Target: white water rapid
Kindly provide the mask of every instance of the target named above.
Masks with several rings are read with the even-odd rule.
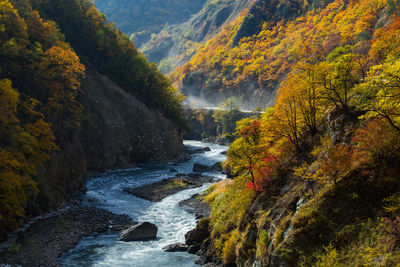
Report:
[[[184,141],[185,145],[200,148],[210,146],[211,151],[200,154],[195,154],[190,161],[174,165],[154,166],[135,169],[104,172],[101,176],[88,179],[86,198],[96,198],[99,202],[87,204],[103,208],[118,214],[126,214],[139,222],[148,221],[158,226],[158,239],[153,241],[127,242],[120,242],[117,235],[101,235],[93,237],[84,238],[79,245],[64,255],[61,259],[62,266],[103,266],[168,267],[183,267],[196,266],[194,262],[197,256],[182,252],[171,253],[162,251],[162,248],[170,244],[185,241],[184,237],[185,233],[194,228],[196,224],[195,216],[184,211],[178,204],[181,200],[190,198],[193,194],[203,192],[211,184],[205,184],[202,188],[189,189],[168,197],[156,204],[133,196],[123,192],[123,187],[135,187],[150,183],[174,176],[176,173],[170,172],[170,168],[174,168],[180,173],[191,173],[194,162],[210,165],[225,160],[226,156],[221,154],[227,147],[195,141]],[[216,178],[222,179],[226,177],[219,173],[205,173]]]

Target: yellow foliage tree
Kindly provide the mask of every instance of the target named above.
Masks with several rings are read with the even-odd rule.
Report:
[[[81,107],[79,103],[75,99],[77,91],[80,87],[80,82],[84,75],[85,67],[81,64],[77,55],[69,49],[54,46],[45,52],[39,66],[39,72],[40,74],[37,82],[43,84],[43,91],[44,97],[47,101],[45,105],[45,109],[46,115],[49,119],[53,127],[56,131],[60,131],[68,129],[74,129],[79,127]]]
[[[37,102],[32,100],[26,101],[21,101],[19,94],[12,86],[10,80],[0,80],[0,231],[11,230],[18,226],[19,220],[24,218],[25,214],[25,210],[29,200],[33,199],[38,191],[35,178],[46,160],[48,160],[51,152],[57,149],[50,125],[43,120],[43,116],[40,112],[34,111],[35,106]],[[24,119],[32,119],[32,122],[23,123],[16,115],[24,113],[29,113],[24,115]]]
[[[368,112],[365,117],[369,118],[377,115],[388,121],[389,123],[395,130],[400,131],[400,60],[396,57],[391,56],[382,64],[376,65],[372,67],[367,78],[355,89],[358,96],[356,100],[356,105],[361,109]]]

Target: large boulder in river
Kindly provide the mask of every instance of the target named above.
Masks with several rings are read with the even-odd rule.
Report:
[[[194,163],[193,170],[193,172],[208,172],[213,170],[213,167],[211,166],[209,166],[197,163]]]
[[[196,173],[209,172],[213,171],[217,172],[222,171],[221,161],[211,166],[201,164],[197,163],[194,163],[193,170]]]
[[[134,241],[139,241],[144,240],[155,239],[157,235],[158,227],[155,225],[151,223],[147,222],[144,222],[133,226],[121,232],[119,236],[121,241],[127,241],[125,242]]]

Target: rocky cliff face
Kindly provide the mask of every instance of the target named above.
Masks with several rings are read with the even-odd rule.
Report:
[[[151,162],[166,162],[179,158],[183,150],[182,135],[175,124],[158,112],[151,109],[131,95],[125,92],[107,77],[98,73],[90,64],[86,62],[86,77],[82,84],[82,90],[77,98],[83,107],[83,115],[80,133],[57,136],[57,143],[59,150],[53,154],[45,169],[38,179],[40,191],[35,201],[31,203],[27,210],[27,214],[31,216],[37,216],[44,210],[48,210],[56,208],[72,194],[84,190],[87,171],[100,171],[108,169],[133,167],[136,163]]]
[[[84,117],[80,137],[89,170],[99,170],[129,167],[136,163],[149,161],[158,162],[164,162],[179,156],[183,149],[182,137],[177,127],[160,113],[151,109],[131,95],[123,90],[107,77],[100,74],[87,63],[87,77],[84,83],[80,100],[84,107]]]
[[[151,62],[160,63],[161,70],[165,73],[169,73],[177,66],[179,66],[188,61],[195,51],[196,46],[201,43],[206,41],[214,36],[226,25],[235,20],[242,11],[250,6],[252,0],[238,0],[236,1],[231,0],[227,1],[208,1],[200,11],[194,15],[186,22],[179,25],[172,25],[161,31],[156,38],[151,40],[142,46],[142,51]]]

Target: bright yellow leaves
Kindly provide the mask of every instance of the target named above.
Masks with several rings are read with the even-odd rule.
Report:
[[[14,114],[15,114],[17,110],[17,106],[19,103],[19,93],[13,89],[12,90],[11,81],[9,80],[1,80],[0,83],[1,92],[0,99],[0,113],[1,115],[0,120],[1,122],[0,127],[3,127],[10,124],[15,122],[16,119]]]
[[[44,172],[44,165],[50,158],[52,153],[58,149],[56,145],[53,130],[65,129],[64,123],[74,124],[79,123],[80,108],[75,99],[76,92],[80,85],[80,81],[84,74],[84,67],[77,56],[63,40],[63,38],[54,22],[42,20],[37,12],[30,12],[28,6],[23,10],[18,10],[8,1],[0,0],[0,76],[11,78],[12,82],[7,79],[0,80],[0,234],[15,228],[24,217],[28,202],[34,201],[38,190],[38,182]],[[11,87],[13,83],[18,85],[18,90]]]
[[[81,80],[84,76],[85,67],[81,64],[77,55],[71,50],[58,47],[52,47],[43,54],[42,60],[39,66],[39,73],[38,80],[43,84],[43,88],[47,95],[46,113],[56,131],[61,131],[67,129],[73,129],[79,127],[81,109],[80,105],[75,99]]]
[[[260,125],[258,121],[251,118],[247,118],[238,122],[238,130],[237,134],[239,137],[231,146],[228,152],[229,163],[232,167],[233,173],[248,173],[250,177],[249,181],[255,184],[255,178],[254,167],[263,157],[263,151],[260,145]]]
[[[43,115],[39,112],[29,112],[34,110],[36,105],[34,101],[29,100],[21,101],[17,91],[13,89],[9,80],[0,80],[0,229],[5,230],[10,230],[16,227],[19,219],[25,217],[25,210],[28,200],[33,198],[37,192],[37,185],[34,180],[39,171],[43,166],[44,162],[49,159],[51,152],[58,148],[54,143],[54,137],[49,123],[42,120]],[[17,116],[17,114],[24,114],[24,120],[30,119],[33,121],[24,123]]]
[[[310,58],[322,60],[336,47],[368,40],[378,18],[386,4],[386,0],[351,1],[347,3],[340,0],[336,0],[323,9],[311,11],[296,20],[282,20],[273,25],[272,21],[267,21],[258,35],[243,38],[236,47],[232,47],[231,42],[235,35],[235,29],[242,21],[236,21],[225,30],[205,44],[192,58],[187,65],[191,68],[179,68],[170,76],[181,80],[188,74],[194,72],[202,72],[207,74],[208,83],[216,82],[217,86],[212,90],[219,90],[221,86],[226,90],[232,92],[240,92],[240,87],[247,86],[245,82],[259,80],[259,88],[268,87],[272,88],[283,81],[296,63],[306,61]],[[345,61],[342,66],[337,66],[336,73],[346,69]],[[326,92],[337,91],[332,83]],[[333,77],[329,77],[331,81],[343,83]],[[346,96],[341,95],[339,100],[346,100]]]
[[[326,110],[326,106],[324,106],[321,92],[323,88],[322,78],[325,73],[325,69],[319,65],[314,65],[307,63],[299,63],[283,84],[279,91],[273,111],[266,128],[275,138],[286,138],[294,145],[298,151],[302,150],[301,145],[302,139],[304,134],[308,133],[312,135],[317,133],[319,120],[321,119],[322,113]]]
[[[54,46],[48,50],[44,54],[44,58],[40,66],[40,70],[46,73],[47,77],[55,82],[62,83],[64,87],[68,90],[76,90],[80,85],[80,80],[84,75],[85,67],[81,64],[79,59],[77,55],[69,49],[66,49]]]
[[[400,132],[400,59],[391,56],[382,64],[376,65],[372,67],[367,78],[356,88],[356,93],[358,93],[357,103],[358,107],[368,112],[366,115],[367,118],[372,117],[377,115],[382,117],[388,121],[393,128]]]

